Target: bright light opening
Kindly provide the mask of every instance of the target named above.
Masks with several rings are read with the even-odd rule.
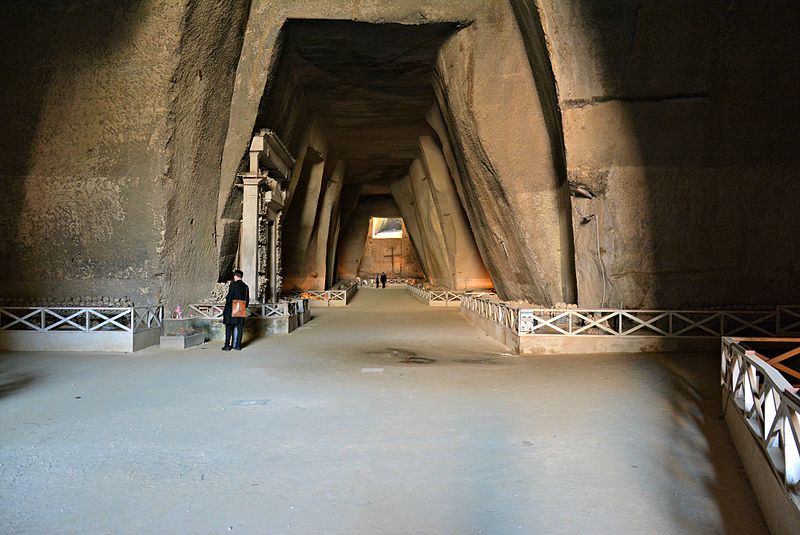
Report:
[[[402,218],[392,217],[393,218],[373,217],[372,220],[372,239],[397,239],[403,237],[403,222]]]

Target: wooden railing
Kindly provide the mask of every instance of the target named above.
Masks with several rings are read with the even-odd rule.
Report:
[[[251,304],[247,308],[248,317],[262,318],[285,317],[303,313],[308,304],[307,299],[295,299],[291,301],[276,303]],[[215,320],[223,318],[224,304],[215,304],[202,303],[198,304],[189,304],[189,313],[196,317]]]
[[[408,284],[407,289],[411,294],[430,306],[456,306],[461,303],[462,296],[467,295],[478,297],[492,296],[495,294],[490,291],[471,291],[467,290],[463,291],[442,289],[428,289],[415,285]]]
[[[154,328],[161,328],[163,320],[163,307],[159,305],[132,307],[0,307],[0,331],[72,332],[103,332],[114,331],[135,333]]]
[[[354,281],[348,281],[344,288],[328,290],[297,290],[283,293],[283,296],[288,299],[295,299],[299,298],[317,302],[323,302],[329,306],[347,305],[358,290],[358,284]]]
[[[775,476],[795,507],[800,503],[800,415],[800,398],[797,394],[798,390],[780,372],[786,373],[797,384],[800,376],[794,369],[786,366],[786,361],[800,354],[800,338],[743,338],[723,337],[722,342],[721,379],[725,405],[733,403],[739,415],[746,423],[756,441],[764,453]],[[764,347],[773,346],[777,344],[788,345],[791,349],[780,349],[778,355],[766,356],[751,347],[758,347],[766,354]]]
[[[777,309],[777,330],[779,335],[800,334],[800,306],[779,306]]]
[[[517,334],[523,336],[642,336],[696,338],[704,338],[728,336],[779,336],[800,333],[800,307],[782,306],[769,311],[661,310],[586,309],[532,309],[513,306],[488,297],[465,294],[461,299],[462,307],[507,327]]]

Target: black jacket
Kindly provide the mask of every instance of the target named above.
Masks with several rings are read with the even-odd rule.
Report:
[[[238,281],[234,280],[230,284],[223,312],[223,323],[227,325],[243,325],[245,318],[237,318],[231,317],[233,300],[245,300],[247,305],[249,302],[249,290],[247,285],[241,280]]]

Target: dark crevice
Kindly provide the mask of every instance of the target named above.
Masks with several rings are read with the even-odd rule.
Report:
[[[711,94],[707,92],[699,92],[697,93],[680,93],[660,95],[622,96],[614,95],[597,96],[583,99],[567,99],[562,102],[562,107],[568,109],[581,108],[615,101],[622,102],[660,102],[680,100],[703,99],[711,99]]]

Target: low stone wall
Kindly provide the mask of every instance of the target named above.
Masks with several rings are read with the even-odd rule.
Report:
[[[0,350],[13,351],[63,351],[102,352],[121,352],[128,353],[137,351],[159,344],[161,328],[157,327],[132,333],[121,331],[75,332],[66,332],[4,331],[0,332]]]
[[[750,482],[770,531],[774,535],[795,535],[800,533],[800,513],[797,506],[787,494],[774,474],[763,450],[753,438],[752,433],[732,402],[726,402],[727,393],[723,392],[724,418],[737,452]]]
[[[466,307],[461,307],[461,312],[474,324],[491,337],[496,339],[514,353],[521,353],[520,336],[508,328],[495,322],[488,318]]]
[[[524,335],[518,336],[519,342],[519,354],[583,354],[606,353],[639,353],[662,352],[687,352],[714,351],[719,344],[718,339],[708,338],[670,338],[647,336],[632,336],[620,337],[597,335],[567,336],[551,335],[537,335],[529,336]]]
[[[723,337],[721,345],[721,368],[720,372],[723,416],[771,533],[776,534],[800,534],[800,443],[796,440],[800,433],[800,399],[797,389],[787,379],[796,376],[796,361],[800,347],[800,337],[767,338],[763,337]]]
[[[792,335],[800,330],[800,306],[781,306],[764,310],[627,310],[623,309],[529,308],[498,300],[496,295],[480,295],[467,291],[460,296],[462,312],[475,324],[516,352],[524,354],[544,354],[697,351],[714,350],[723,336],[771,337]],[[424,290],[410,287],[412,293],[425,296]]]

